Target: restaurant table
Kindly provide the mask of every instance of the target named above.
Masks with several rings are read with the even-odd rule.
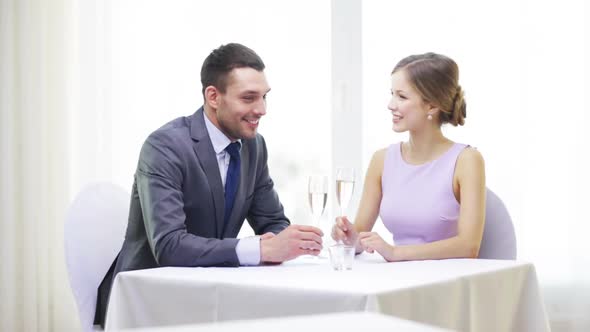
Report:
[[[314,331],[320,330],[344,332],[358,332],[362,331],[381,332],[401,331],[408,332],[449,332],[453,330],[444,329],[376,313],[364,312],[345,312],[302,316],[292,316],[281,318],[273,318],[244,320],[216,323],[209,323],[186,325],[176,325],[161,327],[143,328],[124,330],[130,332],[188,332],[192,331],[207,332],[226,332],[245,331],[268,332],[291,332]]]
[[[106,330],[130,328],[232,321],[239,320],[308,315],[342,312],[374,312],[433,326],[460,331],[550,331],[547,317],[541,297],[534,267],[531,263],[506,260],[456,259],[400,262],[387,263],[380,255],[363,253],[355,258],[353,269],[348,271],[333,271],[327,259],[313,259],[302,257],[282,264],[233,268],[195,268],[169,267],[123,272],[116,275],[107,312]]]

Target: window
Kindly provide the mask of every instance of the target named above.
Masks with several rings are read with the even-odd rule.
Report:
[[[269,152],[269,168],[287,215],[295,223],[309,223],[310,216],[307,200],[307,174],[330,171],[331,124],[330,27],[330,1],[313,1],[281,2],[260,0],[248,1],[165,1],[123,0],[112,3],[110,61],[112,66],[111,79],[111,106],[113,153],[113,175],[117,183],[127,188],[131,186],[140,148],[147,135],[175,117],[193,114],[202,104],[200,69],[203,61],[210,51],[224,43],[239,42],[253,49],[261,56],[267,67],[265,71],[272,90],[268,96],[268,112],[261,122],[259,131],[266,139]],[[251,234],[249,227],[245,226],[241,235]]]

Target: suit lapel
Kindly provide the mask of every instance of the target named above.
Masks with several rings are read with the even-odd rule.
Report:
[[[216,155],[206,128],[202,106],[196,113],[191,123],[191,136],[194,141],[193,146],[198,158],[200,164],[206,175],[210,187],[215,209],[216,234],[219,239],[223,233],[223,217],[225,200],[221,177]]]

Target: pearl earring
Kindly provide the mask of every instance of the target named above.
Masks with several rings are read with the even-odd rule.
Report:
[[[428,120],[432,120],[433,116],[432,118],[432,114],[428,114],[427,118]]]

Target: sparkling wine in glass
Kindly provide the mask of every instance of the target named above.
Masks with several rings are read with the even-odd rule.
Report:
[[[355,177],[353,168],[346,168],[338,168],[336,174],[336,190],[337,200],[340,207],[340,215],[344,216],[353,194],[354,190]]]
[[[314,175],[309,177],[308,188],[308,195],[309,203],[311,211],[313,218],[313,226],[319,227],[321,217],[324,212],[327,200],[328,184],[328,180],[327,176],[320,176]]]

